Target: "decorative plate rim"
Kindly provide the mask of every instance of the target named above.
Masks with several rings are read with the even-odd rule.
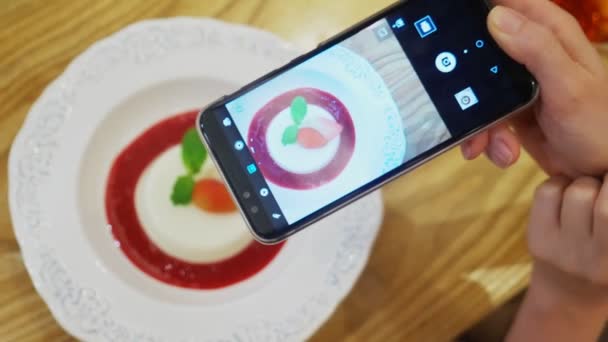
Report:
[[[94,82],[103,77],[103,68],[111,68],[116,58],[129,58],[134,62],[144,64],[169,53],[164,41],[154,39],[160,31],[197,30],[199,34],[193,41],[176,35],[170,43],[178,47],[187,47],[197,44],[207,46],[213,43],[205,32],[210,30],[222,36],[221,40],[251,53],[273,57],[285,62],[294,55],[295,50],[279,38],[268,32],[238,24],[228,24],[215,19],[179,17],[169,19],[147,20],[133,24],[95,43],[73,60],[61,75],[50,83],[30,109],[21,129],[14,141],[9,156],[9,207],[14,229],[26,267],[36,289],[60,324],[72,335],[85,340],[164,341],[166,336],[153,336],[143,331],[131,331],[129,326],[112,319],[111,308],[93,289],[80,287],[49,245],[41,237],[41,231],[52,229],[41,205],[41,193],[52,178],[51,166],[62,126],[72,113],[71,101],[77,96],[79,84]],[[381,196],[377,193],[358,203],[368,209],[366,217],[358,218],[348,229],[328,275],[328,283],[332,285],[324,292],[311,297],[308,304],[295,310],[301,317],[287,317],[279,326],[270,321],[260,321],[253,325],[244,327],[228,336],[210,340],[284,341],[305,338],[314,333],[351,289],[366,263],[382,218]],[[199,340],[195,335],[184,341]],[[110,56],[103,53],[110,50],[116,52]],[[309,319],[303,328],[301,318]],[[339,298],[335,304],[330,297]]]

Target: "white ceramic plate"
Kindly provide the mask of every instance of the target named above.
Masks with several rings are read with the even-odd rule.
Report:
[[[9,165],[9,191],[11,215],[27,268],[36,288],[62,326],[78,339],[100,341],[278,341],[306,339],[329,317],[337,305],[350,290],[365,264],[381,221],[383,204],[377,193],[347,208],[291,239],[270,265],[252,278],[231,287],[210,291],[182,289],[161,283],[142,273],[116,247],[106,224],[103,198],[107,173],[116,154],[139,133],[167,115],[201,106],[288,61],[297,53],[273,35],[253,29],[211,20],[179,18],[138,23],[94,45],[75,60],[60,77],[49,86],[32,108],[12,148]]]

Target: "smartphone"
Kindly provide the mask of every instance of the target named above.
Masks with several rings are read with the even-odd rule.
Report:
[[[262,243],[275,243],[282,240],[459,144],[465,139],[530,106],[538,95],[537,83],[525,68],[508,57],[491,38],[486,25],[489,8],[484,0],[410,0],[396,3],[321,44],[314,50],[213,103],[200,113],[197,124],[202,138],[231,191],[253,235]]]

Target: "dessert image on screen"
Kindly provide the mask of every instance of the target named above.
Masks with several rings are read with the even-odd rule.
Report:
[[[447,140],[452,137],[386,20],[381,20],[338,45],[334,46],[227,104],[227,109],[249,148],[284,215],[289,223],[294,223],[369,182],[393,170],[409,160]]]

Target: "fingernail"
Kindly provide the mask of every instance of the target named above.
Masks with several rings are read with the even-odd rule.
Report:
[[[501,31],[507,34],[512,35],[518,33],[525,21],[525,17],[519,13],[509,8],[501,6],[496,6],[492,11],[490,15],[490,19],[493,24]]]
[[[492,161],[498,166],[502,168],[508,168],[512,163],[514,158],[513,154],[507,144],[501,139],[497,139],[491,143],[489,151],[489,156]]]

